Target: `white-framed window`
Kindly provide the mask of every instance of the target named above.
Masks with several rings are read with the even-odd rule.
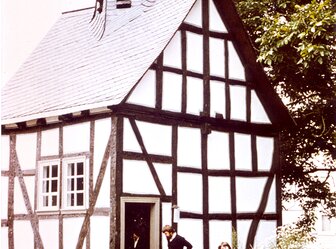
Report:
[[[78,157],[74,157],[55,160],[43,160],[38,163],[38,211],[76,210],[81,210],[87,208],[88,204],[88,179],[87,158],[83,155]],[[61,175],[61,166],[62,168],[62,178]]]
[[[79,158],[71,158],[63,160],[63,201],[63,209],[71,209],[86,208],[86,200],[87,186],[85,161],[84,156]]]
[[[59,207],[59,201],[60,195],[59,197],[60,190],[59,192],[60,182],[60,160],[50,160],[46,161],[39,162],[39,197],[38,201],[40,210],[57,210]]]

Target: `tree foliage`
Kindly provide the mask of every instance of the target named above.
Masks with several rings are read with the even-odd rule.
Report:
[[[336,171],[336,85],[335,81],[336,63],[336,46],[335,42],[336,20],[335,3],[331,0],[235,0],[236,6],[258,55],[258,61],[263,64],[271,82],[283,100],[297,125],[286,129],[282,134],[282,164],[283,200],[297,200],[305,212],[298,225],[309,230],[315,219],[314,210],[318,207],[331,216],[336,217],[336,193],[332,191],[329,184],[332,173]],[[295,191],[287,186],[295,186]]]

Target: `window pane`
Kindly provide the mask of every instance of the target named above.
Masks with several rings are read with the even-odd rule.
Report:
[[[52,196],[52,206],[57,206],[57,196]]]
[[[49,178],[49,166],[44,166],[43,169],[43,178]]]
[[[58,175],[58,166],[56,165],[52,165],[52,177],[57,177]]]
[[[77,181],[77,190],[83,190],[84,188],[84,183],[83,185],[84,179],[85,178],[78,178]]]
[[[83,193],[78,193],[77,196],[77,205],[79,206],[83,206]]]
[[[68,176],[73,176],[74,174],[74,163],[69,163],[68,166]]]
[[[57,180],[52,180],[51,183],[51,192],[57,192]]]
[[[79,162],[78,164],[77,162],[77,175],[83,175],[83,162]]]
[[[44,207],[48,206],[48,196],[44,196],[43,199],[43,205]]]

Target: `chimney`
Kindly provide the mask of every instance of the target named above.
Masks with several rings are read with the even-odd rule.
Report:
[[[132,5],[132,1],[130,0],[116,0],[116,8],[119,9],[126,8],[130,8]]]

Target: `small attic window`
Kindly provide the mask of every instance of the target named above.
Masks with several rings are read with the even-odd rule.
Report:
[[[130,8],[132,5],[132,1],[130,0],[116,0],[116,8],[119,9],[126,8]]]

